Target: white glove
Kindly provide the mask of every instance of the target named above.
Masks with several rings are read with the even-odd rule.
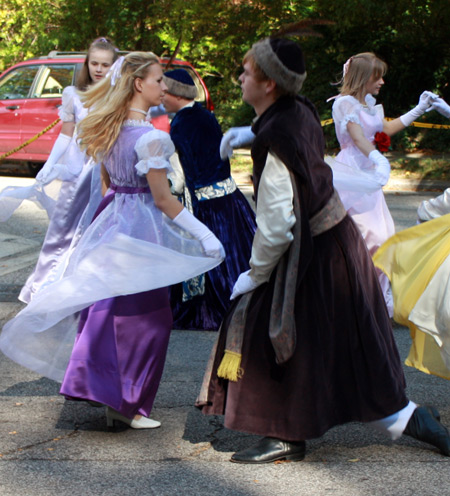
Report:
[[[185,186],[185,178],[183,169],[179,159],[178,153],[174,152],[169,159],[172,168],[172,172],[168,173],[168,179],[170,184],[170,188],[173,195],[179,196],[183,194]]]
[[[251,126],[246,126],[242,127],[234,127],[230,129],[226,132],[222,138],[220,146],[220,155],[223,161],[225,160],[233,155],[233,149],[238,147],[247,146],[252,144],[255,138],[255,134],[251,131]]]
[[[230,299],[231,300],[235,299],[239,295],[252,291],[260,285],[252,279],[250,275],[249,276],[250,268],[248,271],[241,273],[234,285]]]
[[[181,212],[173,219],[174,223],[191,234],[194,238],[201,242],[205,255],[212,258],[223,259],[225,256],[225,252],[221,243],[213,233],[201,222],[197,219],[184,207]]]
[[[151,120],[152,119],[167,114],[167,111],[162,103],[159,105],[150,107],[147,114],[147,120]]]
[[[47,160],[42,168],[36,176],[36,180],[40,182],[45,184],[51,181],[57,177],[56,172],[54,166],[66,150],[68,147],[72,139],[70,136],[60,133],[54,144],[50,154]]]
[[[368,156],[371,161],[376,164],[375,172],[375,176],[380,185],[383,186],[388,182],[390,174],[391,169],[389,161],[377,150],[372,150]]]
[[[420,96],[418,105],[413,109],[400,117],[401,121],[405,127],[409,126],[413,121],[424,114],[430,106],[433,94],[429,91],[425,91]]]
[[[431,109],[429,110],[435,110],[437,111],[444,116],[450,119],[450,105],[447,104],[442,98],[438,97],[436,98],[431,100]]]

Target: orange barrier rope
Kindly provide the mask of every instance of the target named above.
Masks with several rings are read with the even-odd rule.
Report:
[[[59,123],[60,119],[58,118],[48,126],[36,135],[12,150],[1,155],[0,156],[0,161],[17,152],[24,148],[28,145],[36,140]],[[450,129],[450,125],[445,125],[426,123],[413,122],[411,125],[415,127],[427,128],[436,129]],[[333,123],[333,119],[327,119],[321,121],[322,127]],[[385,118],[388,120],[392,120],[394,118]]]
[[[0,161],[1,161],[11,155],[24,148],[28,145],[36,140],[41,136],[58,124],[60,120],[59,118],[53,122],[40,132],[39,133],[20,145],[12,150],[1,155],[0,156]]]
[[[441,129],[450,129],[450,125],[444,125],[428,123],[412,122],[411,126],[420,128]],[[333,119],[325,119],[327,120],[322,120],[321,123],[322,127],[333,123]],[[392,120],[395,118],[390,118],[386,117],[386,120]]]

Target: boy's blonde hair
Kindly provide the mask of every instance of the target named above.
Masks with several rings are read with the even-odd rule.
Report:
[[[89,109],[89,113],[79,124],[80,147],[98,163],[111,148],[119,136],[122,124],[126,120],[129,109],[129,103],[133,97],[135,89],[134,82],[137,78],[145,79],[152,65],[160,63],[158,57],[153,52],[131,52],[125,56],[117,79],[112,83],[114,76],[114,66],[109,74],[96,84],[79,94],[84,106]],[[120,58],[117,63],[121,62]]]
[[[366,84],[373,78],[376,80],[383,77],[386,73],[387,69],[387,64],[370,52],[364,52],[351,57],[346,64],[347,69],[343,77],[340,92],[343,95],[349,95],[353,96],[359,100],[364,100]]]
[[[248,62],[254,71],[255,79],[260,82],[269,80],[269,77],[259,65],[256,61],[254,55],[254,51],[251,47],[244,56],[243,61],[243,65]],[[274,92],[275,97],[278,98],[287,93],[277,85]]]

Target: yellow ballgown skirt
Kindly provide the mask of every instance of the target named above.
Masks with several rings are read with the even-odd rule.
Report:
[[[450,379],[450,214],[443,216],[401,231],[392,237],[379,248],[373,257],[374,265],[387,274],[391,282],[394,304],[394,320],[410,329],[412,345],[405,363],[427,373]]]

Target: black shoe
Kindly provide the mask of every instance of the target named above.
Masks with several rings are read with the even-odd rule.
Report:
[[[404,434],[437,447],[445,456],[450,456],[450,435],[448,429],[438,421],[439,414],[435,408],[431,407],[417,407],[414,411],[405,429]]]
[[[284,441],[276,438],[264,437],[254,445],[246,449],[240,451],[231,456],[230,461],[237,463],[258,464],[269,463],[280,460],[300,461],[304,459],[305,455],[305,441],[292,442]]]
[[[438,410],[434,407],[430,405],[425,405],[427,406],[424,406],[432,416],[434,416],[437,421],[440,422],[440,414]]]

